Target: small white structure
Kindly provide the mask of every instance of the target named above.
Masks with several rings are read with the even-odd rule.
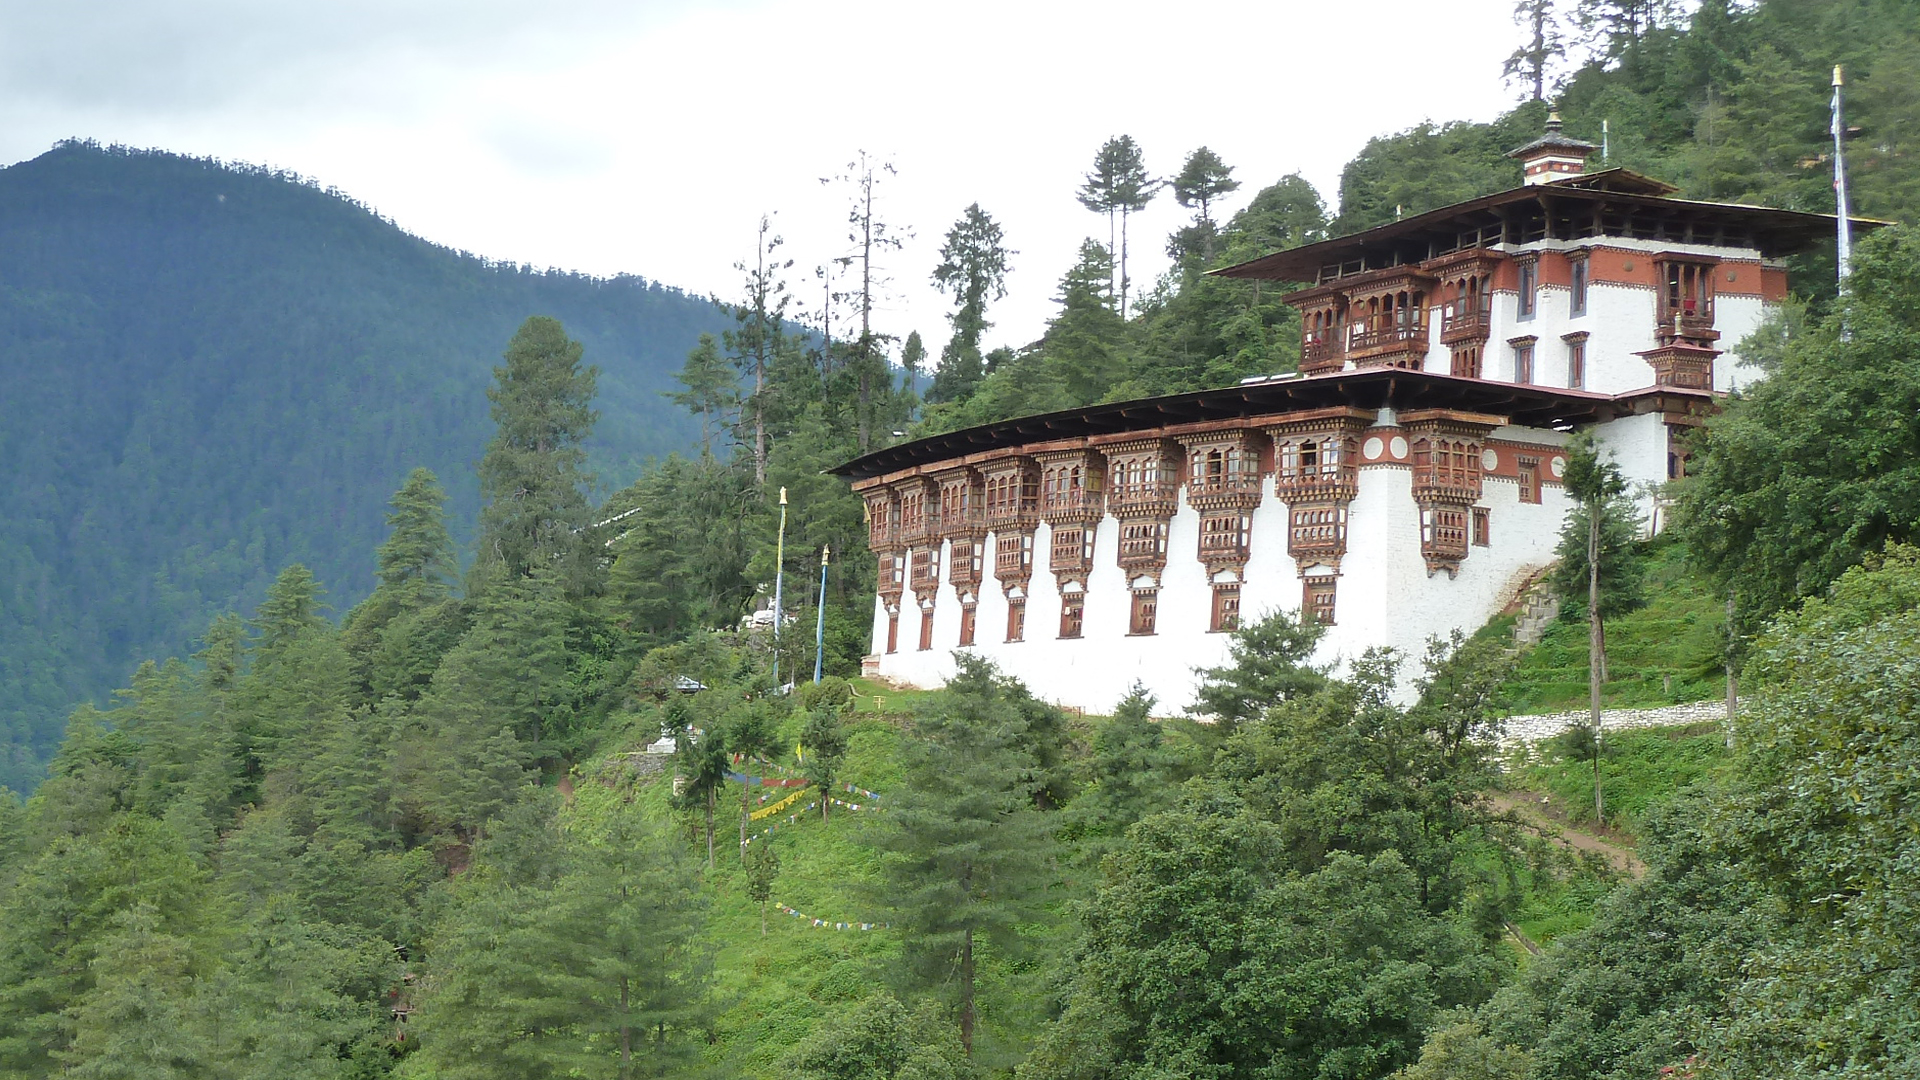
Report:
[[[1229,630],[1270,610],[1301,609],[1329,625],[1321,659],[1337,662],[1380,644],[1417,659],[1430,635],[1478,628],[1550,561],[1568,504],[1560,482],[1571,432],[1590,427],[1641,494],[1644,513],[1659,527],[1656,486],[1685,470],[1678,434],[1699,423],[1731,385],[1739,358],[1721,349],[1751,332],[1788,290],[1781,258],[1832,235],[1831,216],[1673,199],[1674,187],[1620,169],[1583,174],[1588,145],[1559,134],[1557,118],[1544,138],[1518,151],[1528,181],[1522,187],[1218,271],[1225,276],[1313,284],[1286,297],[1304,317],[1300,377],[1029,417],[927,438],[868,454],[838,469],[865,498],[879,573],[869,671],[907,685],[938,686],[952,673],[956,649],[982,654],[1046,699],[1107,712],[1137,679],[1169,709],[1190,704],[1197,668],[1225,662]]]

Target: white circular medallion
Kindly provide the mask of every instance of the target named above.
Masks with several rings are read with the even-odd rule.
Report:
[[[1364,444],[1363,449],[1364,456],[1368,460],[1376,460],[1380,457],[1384,447],[1383,441],[1378,437],[1369,437]]]
[[[1408,452],[1408,445],[1406,439],[1400,436],[1394,436],[1391,440],[1390,447],[1392,455],[1395,459],[1407,457]]]
[[[1554,457],[1550,462],[1549,469],[1553,476],[1557,479],[1563,476],[1565,469],[1565,459],[1561,457]]]
[[[1499,458],[1495,450],[1491,448],[1485,448],[1481,456],[1481,464],[1484,471],[1490,472],[1498,468]]]

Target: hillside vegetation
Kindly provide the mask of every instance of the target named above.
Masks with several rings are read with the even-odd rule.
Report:
[[[460,540],[479,503],[470,467],[486,437],[484,388],[506,338],[531,313],[563,317],[599,367],[601,423],[589,451],[608,488],[631,482],[645,459],[690,445],[694,428],[659,393],[694,340],[723,319],[707,302],[636,278],[603,280],[496,265],[413,238],[347,199],[281,174],[171,155],[67,143],[0,175],[0,457],[10,468],[0,504],[0,784],[30,789],[70,707],[123,683],[138,661],[181,652],[218,612],[256,605],[279,568],[297,560],[315,568],[342,612],[374,587],[367,553],[380,536],[384,499],[416,465],[446,476]]]

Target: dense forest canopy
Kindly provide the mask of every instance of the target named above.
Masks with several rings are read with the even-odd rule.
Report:
[[[686,445],[693,427],[660,394],[689,342],[722,321],[707,302],[637,278],[600,280],[489,263],[415,239],[344,198],[280,174],[171,155],[68,143],[0,174],[0,457],[9,467],[0,510],[0,784],[29,789],[58,739],[60,719],[78,700],[99,699],[141,660],[182,651],[217,612],[257,604],[278,567],[297,560],[315,567],[342,611],[373,588],[368,551],[380,535],[383,499],[413,467],[426,465],[446,479],[457,537],[464,540],[480,494],[471,467],[485,438],[487,372],[514,326],[534,311],[561,316],[602,367],[598,405],[608,416],[588,450],[611,487],[631,481],[645,459]]]
[[[931,274],[953,300],[953,337],[922,400],[926,346],[874,329],[872,280],[897,224],[876,219],[874,189],[899,178],[864,154],[841,180],[851,231],[831,323],[801,325],[780,240],[765,227],[718,311],[658,287],[496,268],[410,239],[338,198],[261,173],[72,144],[0,175],[34,211],[5,221],[4,375],[37,406],[0,413],[0,452],[33,482],[0,490],[0,640],[17,746],[33,747],[32,707],[82,697],[119,665],[193,636],[183,658],[140,663],[110,706],[80,705],[32,796],[0,792],[0,1076],[466,1078],[693,1076],[1071,1080],[1586,1080],[1593,1077],[1906,1076],[1920,1067],[1913,806],[1920,769],[1920,516],[1920,244],[1901,226],[1862,241],[1848,291],[1811,259],[1795,280],[1803,295],[1751,348],[1768,375],[1707,423],[1662,562],[1686,561],[1738,608],[1710,651],[1743,681],[1739,717],[1693,741],[1707,762],[1634,805],[1638,876],[1569,853],[1495,789],[1519,768],[1623,766],[1596,738],[1500,754],[1517,661],[1501,626],[1408,657],[1374,649],[1337,670],[1312,666],[1319,625],[1279,613],[1238,630],[1228,665],[1200,673],[1197,716],[1167,718],[1138,690],[1109,719],[1071,716],[974,660],[937,693],[855,685],[875,575],[856,496],[824,469],[905,434],[1290,369],[1299,330],[1273,287],[1206,276],[1206,269],[1517,182],[1507,150],[1535,133],[1548,105],[1533,99],[1492,124],[1428,126],[1374,140],[1346,172],[1338,218],[1297,175],[1258,188],[1205,146],[1189,151],[1170,192],[1190,212],[1162,281],[1128,282],[1132,216],[1162,190],[1132,138],[1106,140],[1077,195],[1093,217],[1046,334],[1021,349],[983,350],[1011,238],[979,204],[962,211]],[[1913,0],[1673,4],[1658,0],[1522,0],[1516,86],[1561,94],[1570,127],[1696,195],[1823,209],[1826,66],[1837,57],[1854,71],[1860,209],[1905,218],[1916,208]],[[786,616],[743,621],[782,582]],[[1637,551],[1630,531],[1587,550],[1606,560]],[[1528,911],[1557,929],[1541,947],[1515,926]]]

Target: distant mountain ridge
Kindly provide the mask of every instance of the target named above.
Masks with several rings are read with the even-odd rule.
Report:
[[[71,141],[0,172],[0,599],[0,784],[31,785],[71,706],[121,683],[143,658],[180,654],[218,611],[249,607],[284,563],[307,562],[343,609],[368,592],[387,497],[417,464],[436,470],[451,494],[450,521],[471,522],[479,497],[471,469],[491,431],[485,389],[512,331],[531,313],[559,317],[601,371],[593,461],[608,489],[630,482],[646,458],[692,445],[695,425],[661,396],[701,332],[719,330],[725,317],[706,300],[636,277],[601,279],[496,264],[419,239],[341,195],[280,171]]]

